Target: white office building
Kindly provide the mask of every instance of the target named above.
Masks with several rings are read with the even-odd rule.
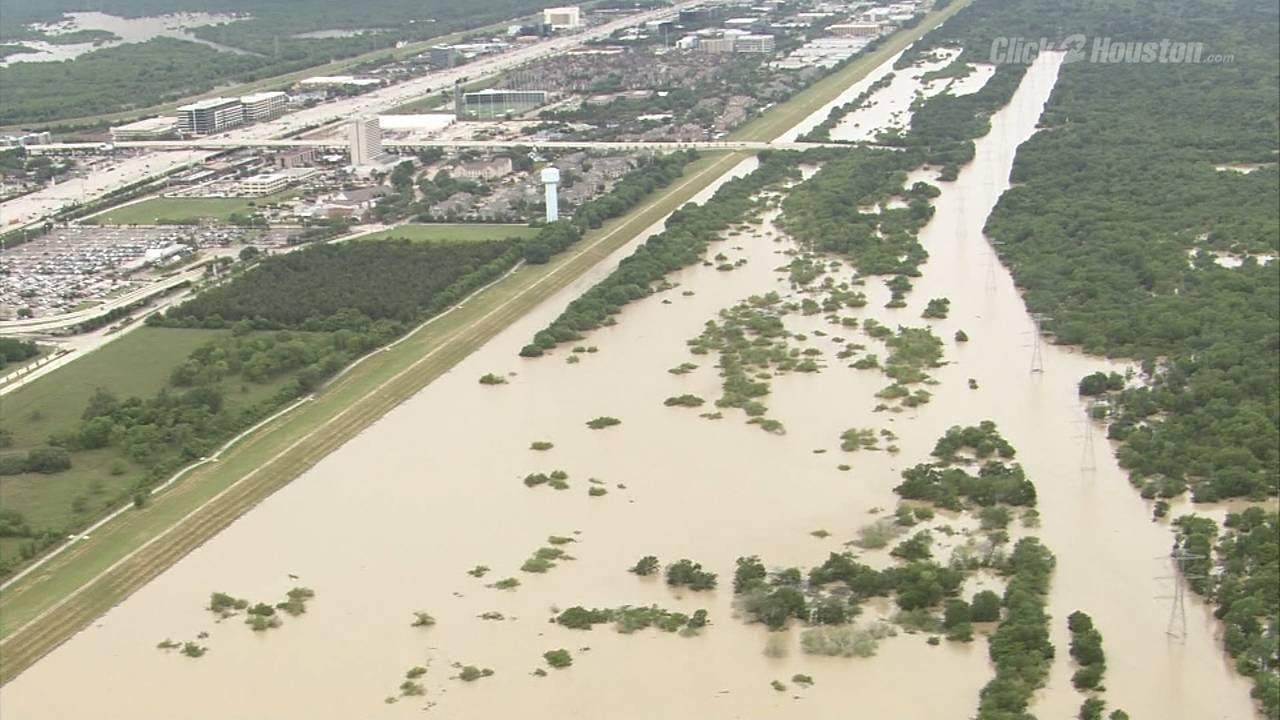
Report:
[[[364,167],[381,165],[383,160],[382,135],[379,119],[375,116],[364,116],[351,120],[349,126],[349,136],[351,164],[357,167]]]
[[[740,53],[772,53],[775,49],[775,38],[771,35],[765,35],[742,35],[737,37],[733,46],[734,51]]]
[[[554,30],[563,30],[576,29],[581,26],[581,12],[579,7],[575,6],[547,8],[543,10],[543,24],[550,26]]]
[[[246,122],[253,122],[278,117],[284,113],[288,100],[288,94],[278,91],[251,94],[241,97],[240,101],[243,106],[244,118]]]
[[[244,121],[243,105],[239,99],[218,97],[204,100],[177,108],[177,123],[179,131],[190,134],[212,134],[240,124]]]

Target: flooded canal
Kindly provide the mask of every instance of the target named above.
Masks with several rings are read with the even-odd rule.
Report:
[[[533,361],[516,357],[527,339],[633,249],[630,245],[533,312],[3,688],[4,717],[228,718],[232,717],[389,718],[432,716],[447,718],[664,718],[857,717],[917,720],[969,717],[992,673],[985,640],[929,646],[923,633],[885,638],[874,658],[821,658],[801,652],[798,629],[772,634],[735,616],[731,601],[734,558],[758,553],[769,567],[814,566],[895,507],[900,470],[924,460],[948,426],[995,420],[1039,490],[1042,538],[1059,558],[1050,602],[1058,661],[1033,710],[1044,720],[1074,717],[1082,698],[1071,686],[1065,617],[1077,608],[1090,613],[1105,639],[1107,700],[1139,719],[1251,719],[1247,683],[1233,674],[1216,643],[1212,618],[1199,602],[1188,598],[1186,639],[1167,637],[1170,535],[1118,469],[1099,428],[1084,425],[1075,382],[1107,362],[1045,345],[1042,373],[1030,373],[1034,325],[982,235],[985,217],[1006,187],[1015,150],[1032,132],[1057,75],[1060,56],[1044,55],[1036,64],[956,182],[941,182],[936,215],[920,236],[931,257],[902,310],[883,309],[889,293],[878,278],[867,282],[868,306],[855,314],[890,325],[930,326],[947,347],[930,403],[898,414],[872,412],[885,377],[844,367],[830,338],[811,336],[807,346],[823,348],[827,368],[773,379],[768,414],[786,424],[786,435],[764,434],[734,410],[711,422],[690,409],[664,407],[662,399],[687,392],[712,400],[721,394],[713,356],[693,356],[686,345],[716,313],[756,293],[789,291],[784,272],[790,242],[776,232],[771,218],[711,248],[745,264],[727,273],[702,265],[672,275],[677,286],[629,306],[615,325],[582,340],[598,350],[569,365],[567,349]],[[625,636],[604,625],[581,632],[548,623],[554,608],[626,605],[709,611],[711,623],[693,638],[649,629]],[[237,617],[218,623],[205,608],[212,590],[274,603],[296,584],[315,589],[306,614],[256,634]],[[720,588],[699,594],[625,572],[644,555],[691,559],[720,574]],[[839,434],[849,427],[889,428],[901,453],[839,451]],[[552,535],[571,537],[570,556],[543,575],[520,572],[521,564]],[[426,694],[385,705],[413,666],[423,666]],[[210,649],[198,660],[155,649],[162,639],[195,639]],[[527,473],[567,471],[570,489],[528,488],[520,481]],[[570,649],[574,666],[537,676],[545,650]],[[949,319],[922,321],[921,309],[931,297],[951,298]],[[839,333],[819,317],[786,317],[788,329]],[[453,663],[494,669],[493,676],[461,683]],[[623,420],[618,427],[593,432],[583,423],[605,414]],[[1094,470],[1086,469],[1084,432],[1095,433]],[[483,387],[478,376],[513,373],[507,385]],[[435,616],[433,627],[409,627],[416,610]],[[522,581],[514,591],[486,587],[507,576]],[[683,376],[666,371],[686,361],[702,366]],[[810,689],[790,683],[796,672],[814,677]],[[959,328],[972,339],[959,347],[950,339]],[[467,574],[477,564],[492,568],[483,579]],[[555,443],[549,451],[530,450],[533,440]],[[592,498],[590,477],[609,492]]]

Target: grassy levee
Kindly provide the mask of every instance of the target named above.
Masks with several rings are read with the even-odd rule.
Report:
[[[839,70],[821,79],[798,93],[786,102],[772,109],[732,132],[729,139],[747,141],[769,141],[775,139],[834,99],[852,84],[863,78],[873,69],[915,41],[969,4],[970,0],[953,0],[947,7],[927,15],[917,26],[892,35],[873,51],[858,58]]]
[[[361,241],[395,238],[401,238],[416,242],[448,241],[455,242],[475,242],[489,240],[500,240],[514,237],[519,238],[528,238],[536,235],[540,229],[526,225],[508,224],[468,224],[446,223],[434,224],[408,223],[387,229],[353,237],[352,240]]]
[[[264,499],[460,361],[514,321],[701,190],[746,156],[746,153],[709,155],[689,166],[682,178],[635,212],[608,224],[547,265],[522,268],[463,305],[413,333],[392,349],[374,354],[291,413],[278,419],[227,451],[219,461],[198,468],[139,512],[127,512],[3,592],[0,602],[0,681],[8,680]]]
[[[284,485],[446,371],[513,322],[720,177],[750,153],[710,154],[687,168],[680,181],[658,193],[641,208],[604,226],[547,265],[523,268],[414,333],[393,348],[369,357],[306,403],[244,439],[215,462],[200,467],[155,499],[144,511],[125,513],[0,594],[0,685],[9,680]],[[733,134],[734,139],[772,140],[836,97],[842,90],[967,4],[968,0],[954,0],[950,6],[925,18],[917,27],[888,38],[883,46],[774,108]]]

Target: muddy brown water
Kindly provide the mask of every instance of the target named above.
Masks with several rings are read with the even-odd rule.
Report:
[[[599,349],[567,365],[568,348],[532,362],[515,356],[527,339],[633,249],[629,245],[534,311],[24,673],[0,691],[0,713],[6,718],[363,718],[434,717],[659,718],[849,717],[924,719],[971,717],[980,688],[992,677],[985,641],[929,646],[920,634],[887,638],[873,659],[819,658],[800,653],[797,628],[782,634],[788,653],[777,659],[762,654],[770,632],[733,617],[730,580],[736,556],[759,553],[769,566],[812,566],[894,507],[899,470],[925,460],[936,438],[950,426],[995,419],[1040,491],[1041,536],[1059,559],[1050,601],[1058,660],[1033,709],[1042,719],[1073,718],[1082,698],[1071,686],[1065,617],[1078,608],[1090,613],[1105,637],[1107,700],[1139,719],[1253,718],[1246,681],[1232,672],[1214,637],[1215,625],[1202,603],[1188,599],[1186,638],[1169,638],[1168,527],[1150,520],[1150,507],[1133,492],[1095,427],[1095,471],[1083,470],[1083,413],[1074,388],[1080,376],[1110,364],[1066,349],[1044,346],[1044,373],[1029,373],[1033,327],[1006,272],[993,259],[980,227],[1007,182],[1014,150],[1032,133],[1061,58],[1045,54],[978,144],[976,160],[935,201],[937,213],[920,237],[932,256],[903,310],[883,310],[888,293],[879,279],[868,281],[869,306],[853,314],[893,325],[931,326],[947,347],[930,404],[898,414],[875,413],[873,393],[889,382],[879,371],[854,371],[835,359],[831,336],[806,341],[825,350],[826,370],[775,378],[768,413],[786,424],[786,436],[765,434],[731,410],[719,422],[699,418],[697,410],[663,407],[662,399],[689,391],[711,400],[720,395],[713,356],[691,356],[685,344],[720,310],[756,293],[788,290],[776,268],[789,260],[769,218],[751,233],[728,238],[711,250],[749,261],[731,273],[698,266],[673,274],[678,286],[627,307],[617,326],[592,333],[582,343]],[[656,604],[674,610],[709,609],[712,623],[696,638],[647,630],[624,636],[603,625],[586,633],[548,624],[551,608]],[[266,633],[254,634],[236,618],[217,623],[204,608],[213,589],[275,603],[295,584],[316,590],[306,614]],[[658,578],[638,578],[624,570],[647,553],[669,562],[686,556],[721,574],[721,588],[703,593],[669,590]],[[848,427],[892,428],[902,452],[840,453],[838,435]],[[519,572],[520,565],[551,535],[571,535],[570,560],[541,575]],[[161,639],[190,640],[204,630],[209,654],[195,660],[155,649]],[[426,666],[425,695],[384,704],[414,665]],[[788,326],[869,343],[864,335],[823,324],[822,318],[787,317]],[[567,470],[571,489],[525,488],[525,473]],[[543,651],[570,649],[574,666],[537,677]],[[492,668],[496,674],[470,684],[453,679],[453,662]],[[927,299],[946,296],[953,302],[949,320],[920,320]],[[583,423],[601,414],[619,417],[623,425],[592,432]],[[476,379],[486,372],[515,373],[506,386],[484,387]],[[509,575],[523,582],[514,592],[485,587]],[[417,609],[438,619],[432,628],[409,627]],[[608,495],[588,498],[589,477],[605,481]],[[683,377],[665,371],[687,360],[702,367]],[[809,690],[790,683],[795,672],[814,676]],[[483,580],[466,574],[478,563],[493,568]],[[554,442],[549,452],[528,449],[534,439]],[[958,328],[971,336],[963,347],[951,341]],[[504,621],[478,619],[488,611],[502,612]],[[969,588],[999,584],[980,577]]]

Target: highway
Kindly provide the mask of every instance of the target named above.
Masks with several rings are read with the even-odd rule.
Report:
[[[296,111],[274,120],[235,129],[201,141],[229,141],[231,145],[214,147],[234,147],[281,138],[357,116],[380,113],[430,94],[451,89],[456,82],[471,82],[497,75],[542,58],[563,53],[586,42],[607,37],[615,31],[675,16],[679,10],[703,4],[702,0],[688,0],[663,8],[630,15],[571,35],[559,36],[497,55],[485,57],[459,67],[431,73],[359,95]],[[67,206],[92,200],[111,190],[161,174],[164,169],[205,160],[212,152],[190,152],[201,147],[187,146],[174,158],[164,148],[120,163],[107,170],[112,175],[108,180],[99,172],[90,173],[83,179],[61,183],[0,204],[0,229],[11,229],[31,224]]]
[[[726,140],[679,142],[629,141],[537,141],[528,139],[508,140],[463,140],[416,139],[412,140],[382,140],[383,148],[422,148],[426,147],[491,149],[517,147],[583,149],[672,151],[687,149],[738,151],[757,151],[765,149],[806,149],[822,147],[840,148],[849,147],[848,143],[833,143],[742,141]],[[280,139],[240,140],[215,137],[198,139],[157,141],[122,141],[113,145],[117,148],[141,148],[159,150],[221,150],[250,147],[271,148],[304,147],[347,149],[348,143],[345,138],[333,139]],[[28,146],[28,150],[35,153],[94,152],[102,150],[99,143],[53,143]]]

